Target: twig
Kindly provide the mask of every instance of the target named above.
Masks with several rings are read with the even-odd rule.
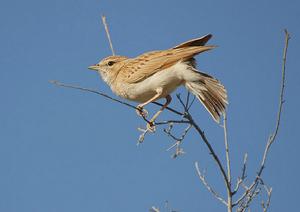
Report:
[[[189,123],[189,121],[181,120],[166,120],[168,121],[155,122],[155,125],[164,125],[172,123],[181,124],[185,124]]]
[[[240,204],[249,194],[249,197],[246,202],[246,203],[241,206],[243,208],[241,209],[246,208],[253,199],[253,195],[254,195],[260,179],[264,169],[269,150],[271,146],[275,140],[276,136],[277,136],[280,124],[282,109],[284,101],[283,97],[284,97],[285,80],[286,64],[287,51],[289,42],[290,36],[287,30],[284,30],[285,34],[285,46],[283,52],[283,59],[282,70],[281,85],[279,101],[279,108],[278,110],[276,123],[274,133],[272,133],[269,137],[267,142],[259,169],[256,177],[252,183],[249,187],[237,201],[233,204],[234,206]]]
[[[272,192],[272,188],[269,188],[265,185],[263,185],[264,188],[267,193],[267,200],[266,204],[263,200],[262,203],[263,212],[267,212],[267,211],[270,206]]]
[[[225,205],[227,206],[227,202],[216,192],[215,191],[207,182],[205,178],[205,175],[201,173],[200,169],[199,168],[198,162],[195,162],[195,167],[199,178],[204,185],[207,189],[209,191],[213,194],[215,198],[216,198],[220,201]]]
[[[236,186],[233,192],[232,191],[232,195],[235,195],[239,189],[240,185],[242,184],[246,177],[246,168],[248,155],[249,154],[245,153],[243,161],[242,173],[240,177],[238,178]]]
[[[164,132],[176,142],[170,147],[166,150],[168,151],[176,147],[176,150],[172,157],[175,158],[176,158],[180,155],[184,153],[185,153],[181,147],[180,146],[182,143],[189,130],[190,130],[192,126],[190,123],[186,128],[182,133],[182,134],[179,138],[173,135],[172,132],[173,127],[173,123],[170,123],[168,128],[163,130],[165,131]]]
[[[226,155],[227,169],[227,178],[229,186],[227,186],[227,203],[228,211],[232,212],[232,194],[233,196],[231,189],[231,169],[229,153],[228,135],[227,134],[227,120],[226,111],[224,114],[224,122],[223,126],[224,132],[224,137],[225,151]]]
[[[208,148],[210,153],[217,164],[217,165],[220,170],[224,180],[227,190],[230,190],[231,192],[231,187],[229,183],[228,178],[225,171],[223,166],[218,156],[215,152],[204,133],[201,129],[196,123],[193,119],[191,115],[187,109],[186,111],[185,105],[180,96],[180,94],[176,94],[177,98],[183,107],[185,108],[185,112],[184,116],[196,130],[199,134],[202,139]]]
[[[192,125],[190,123],[188,126],[183,132],[181,136],[181,137],[178,138],[171,133],[171,131],[173,127],[173,123],[170,123],[169,127],[168,129],[164,129],[164,132],[169,136],[176,141],[182,141],[190,129],[191,129]]]
[[[79,86],[68,84],[62,83],[58,81],[54,80],[50,80],[49,82],[55,85],[62,87],[75,89],[87,92],[89,92],[97,94],[111,100],[119,103],[136,110],[140,110],[140,108],[138,108],[133,105],[117,99],[110,96],[102,92],[100,92],[96,90],[88,88],[86,88]],[[167,110],[177,115],[183,116],[183,113],[180,112],[172,108],[168,107],[166,107],[166,111]],[[156,102],[151,102],[151,103],[159,106],[163,106],[163,104]]]
[[[287,30],[286,29],[284,30],[285,34],[285,45],[283,55],[282,74],[281,86],[279,102],[279,107],[277,115],[277,119],[274,133],[270,135],[269,140],[266,146],[262,161],[260,171],[259,169],[258,176],[260,176],[264,168],[264,165],[266,161],[268,152],[271,146],[275,140],[276,136],[277,136],[280,124],[282,109],[284,101],[283,97],[284,97],[285,80],[286,64],[286,60],[288,45],[290,37],[290,36]]]
[[[209,150],[209,152],[212,156],[217,165],[220,170],[225,183],[227,189],[231,190],[230,186],[226,173],[222,164],[219,158],[215,152],[213,148],[209,142],[206,136],[205,135],[204,131],[201,130],[201,129],[196,123],[193,119],[191,115],[188,112],[186,116],[186,117],[199,134],[202,139],[208,148]]]
[[[188,110],[190,97],[190,93],[191,92],[187,91],[186,103],[185,106],[186,104],[185,108],[187,108]]]
[[[153,205],[149,211],[152,212],[160,212],[159,208],[157,208],[154,206]]]
[[[228,142],[227,129],[227,117],[225,112],[224,117],[224,126],[223,124],[224,132],[224,137],[225,149],[226,153],[227,169],[227,175],[229,183],[231,183],[231,172],[229,152],[229,146]]]
[[[109,96],[109,95],[106,94],[95,90],[94,89],[86,88],[79,86],[73,85],[62,83],[58,81],[54,80],[50,80],[49,82],[55,85],[62,87],[75,89],[88,92],[94,93],[104,97],[111,100],[115,102],[117,102],[133,109],[138,110],[138,108],[133,105],[130,104],[125,102]]]
[[[185,111],[184,117],[190,121],[190,122],[196,130],[200,135],[203,141],[204,141],[210,152],[216,162],[222,173],[227,189],[231,190],[227,175],[226,174],[224,168],[219,159],[217,155],[214,151],[211,145],[206,137],[204,133],[201,129],[196,123],[193,119],[186,106],[182,100],[180,94],[176,94],[177,98],[183,107],[184,107]],[[193,100],[192,103],[190,104],[193,104]]]
[[[193,99],[187,109],[189,111],[194,102],[196,98],[196,96],[193,96]]]
[[[128,103],[112,97],[102,92],[100,92],[96,90],[79,86],[62,83],[54,80],[49,81],[49,82],[55,85],[62,87],[75,89],[83,91],[88,92],[94,93],[104,97],[115,102],[122,104],[130,108],[141,111],[142,113],[142,111],[140,108],[136,107],[133,105]],[[139,128],[137,129],[143,133],[139,136],[138,143],[139,144],[143,142],[146,134],[150,132],[151,132],[149,128],[145,129]],[[183,116],[183,113],[180,112],[172,108],[168,107],[165,109],[177,115]],[[166,121],[164,122],[160,122],[154,124],[156,125],[160,125],[168,123],[170,123],[170,121]],[[177,123],[189,123],[189,121],[183,121],[185,120],[179,121],[175,121],[175,120],[172,122]],[[145,116],[141,116],[144,121],[149,124],[150,124],[150,122]],[[160,106],[162,106],[163,105],[157,102],[151,102],[154,104]]]
[[[108,27],[106,20],[106,17],[104,16],[102,16],[102,21],[105,28],[106,34],[109,42],[110,48],[112,52],[113,55],[115,55],[115,53],[112,43]]]
[[[106,94],[92,89],[80,87],[81,86],[69,85],[53,80],[50,80],[49,82],[58,86],[69,88],[71,88],[75,89],[89,92],[97,94],[113,101],[117,102],[133,109],[138,110],[142,112],[143,111],[139,108],[135,107],[135,106],[125,102],[109,96],[109,95]],[[150,121],[146,119],[146,117],[145,116],[141,116],[146,123],[150,124]]]
[[[145,138],[146,134],[150,132],[150,129],[149,128],[143,129],[145,128],[139,128],[141,127],[137,128],[141,133],[142,131],[142,133],[139,137],[137,145],[141,144],[141,142],[142,144]]]
[[[185,113],[189,112],[188,111],[187,109],[187,105],[185,105],[185,104],[181,98],[181,96],[179,92],[177,95],[176,93],[176,96],[180,103],[184,109]]]

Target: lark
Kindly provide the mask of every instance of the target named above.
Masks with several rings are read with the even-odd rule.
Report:
[[[172,99],[170,95],[178,86],[185,86],[186,89],[197,97],[215,121],[219,123],[221,117],[225,112],[226,107],[228,103],[226,90],[222,84],[215,78],[205,73],[201,72],[196,69],[196,61],[194,57],[198,54],[215,48],[215,46],[209,45],[205,45],[213,35],[209,34],[199,38],[193,39],[166,50],[150,51],[133,58],[129,58],[125,56],[110,56],[105,58],[98,63],[87,68],[97,71],[115,94],[123,98],[140,103],[137,107],[137,113],[142,116],[146,117],[147,111],[143,108],[148,104],[162,98],[167,100],[160,109],[150,120],[148,127],[153,129],[155,120],[170,103]]]

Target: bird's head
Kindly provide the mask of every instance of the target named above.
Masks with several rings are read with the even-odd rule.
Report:
[[[129,57],[121,56],[110,56],[103,59],[98,63],[94,65],[89,66],[88,69],[97,71],[101,76],[104,81],[109,84],[114,80],[118,73],[122,66],[123,67],[125,63],[125,62],[128,58]]]

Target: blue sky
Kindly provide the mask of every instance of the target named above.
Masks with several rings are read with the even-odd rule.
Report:
[[[273,187],[271,211],[294,211],[298,209],[299,179],[299,117],[300,64],[299,59],[299,24],[300,4],[297,0],[253,1],[109,1],[82,1],[60,0],[44,1],[30,0],[26,1],[12,0],[2,2],[0,10],[0,69],[0,115],[0,211],[10,212],[115,211],[147,211],[152,206],[160,207],[164,212],[164,201],[168,201],[171,208],[181,211],[225,211],[224,207],[207,192],[197,177],[193,162],[198,161],[202,168],[206,170],[207,178],[221,195],[225,195],[224,185],[206,147],[193,131],[188,135],[183,145],[186,154],[176,159],[171,158],[172,152],[165,151],[173,142],[162,133],[161,127],[154,135],[147,136],[143,145],[136,146],[139,133],[136,128],[145,124],[132,110],[93,94],[53,86],[48,81],[52,79],[98,89],[108,94],[114,95],[95,73],[87,70],[88,66],[109,55],[110,51],[101,21],[101,13],[106,15],[110,26],[113,43],[117,54],[134,57],[146,51],[167,48],[187,40],[209,33],[214,35],[210,43],[220,47],[197,57],[199,68],[220,79],[228,91],[230,104],[228,108],[228,127],[232,158],[232,170],[235,178],[240,171],[243,155],[247,151],[249,155],[248,178],[252,179],[258,166],[267,137],[274,128],[278,104],[284,34],[282,29],[287,28],[291,35],[287,65],[286,93],[281,126],[277,140],[272,147],[263,177],[268,185]],[[215,124],[202,106],[197,101],[191,111],[216,150],[224,160],[222,128]],[[172,115],[165,112],[160,119],[169,119]],[[252,211],[260,211],[257,201]],[[179,108],[178,102],[172,101],[172,107]],[[149,106],[148,110],[153,113],[156,107]],[[185,92],[181,88],[176,92]]]

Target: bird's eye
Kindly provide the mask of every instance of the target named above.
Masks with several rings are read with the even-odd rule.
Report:
[[[115,62],[114,61],[110,61],[106,64],[108,64],[108,66],[112,66]]]

